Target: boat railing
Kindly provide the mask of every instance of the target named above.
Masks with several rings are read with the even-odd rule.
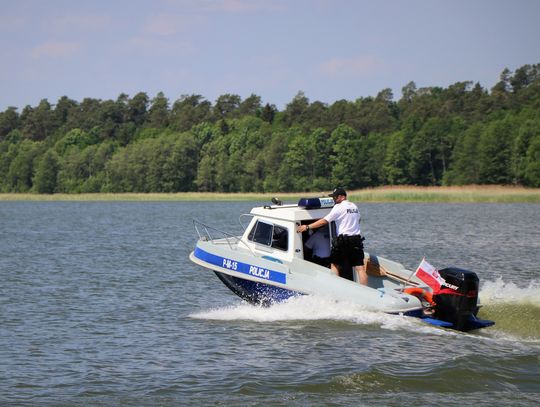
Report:
[[[237,236],[221,230],[215,228],[193,219],[194,226],[199,238],[199,240],[211,242],[212,244],[221,245],[228,245],[231,250],[236,249],[239,243],[245,247],[253,254],[253,252],[251,248]]]

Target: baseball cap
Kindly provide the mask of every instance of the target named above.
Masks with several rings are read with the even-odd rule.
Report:
[[[347,195],[346,191],[342,188],[338,188],[340,187],[336,188],[335,188],[332,193],[327,196],[334,197],[336,197],[342,195],[347,196]]]

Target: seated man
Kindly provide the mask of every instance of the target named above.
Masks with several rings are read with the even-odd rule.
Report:
[[[322,227],[314,231],[314,232],[307,241],[305,245],[308,249],[311,249],[313,254],[312,261],[317,264],[321,265],[325,267],[330,267],[331,261],[331,251],[329,233],[329,229],[327,225],[326,227]]]

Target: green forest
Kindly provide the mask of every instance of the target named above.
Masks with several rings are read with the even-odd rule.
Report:
[[[505,68],[494,87],[486,90],[478,83],[463,81],[444,87],[417,88],[413,81],[405,85],[398,101],[389,89],[383,89],[374,97],[360,97],[354,101],[340,100],[330,104],[311,100],[301,91],[281,111],[254,94],[244,99],[234,94],[223,94],[213,103],[196,94],[182,96],[172,102],[161,92],[152,98],[142,91],[132,97],[122,93],[116,100],[85,99],[79,102],[63,96],[53,105],[45,98],[36,106],[27,106],[20,112],[12,106],[0,113],[0,193],[181,192],[191,191],[218,192],[295,192],[329,190],[338,185],[351,189],[389,185],[413,185],[426,186],[482,184],[514,185],[540,187],[540,64],[522,66],[514,71]]]

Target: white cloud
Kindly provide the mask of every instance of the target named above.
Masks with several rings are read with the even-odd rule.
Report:
[[[31,51],[31,56],[36,59],[44,57],[46,58],[50,57],[54,58],[65,57],[72,55],[80,49],[80,44],[75,42],[48,42],[35,47]]]
[[[176,15],[160,14],[148,18],[144,26],[144,30],[146,33],[165,36],[173,35],[190,29],[202,23],[201,19],[197,17],[177,14]]]
[[[274,0],[170,0],[166,3],[183,8],[181,9],[197,12],[216,12],[239,13],[267,12],[276,11],[282,11],[287,9],[287,3],[282,1]]]
[[[324,62],[319,65],[319,70],[326,75],[331,76],[340,76],[344,75],[349,76],[366,76],[375,73],[380,69],[382,65],[376,57],[369,55],[365,55],[348,58],[333,58]]]
[[[71,15],[66,15],[56,18],[53,25],[55,29],[67,30],[71,30],[98,31],[102,30],[108,26],[111,20],[110,16],[94,14],[69,14]]]
[[[236,13],[254,12],[263,11],[273,11],[280,10],[282,6],[276,2],[265,0],[220,0],[222,1],[212,2],[215,10]]]
[[[177,56],[180,54],[187,54],[193,51],[193,47],[190,42],[183,40],[170,41],[159,38],[144,36],[138,36],[129,40],[129,50],[138,53],[143,52],[148,55],[173,55]]]

